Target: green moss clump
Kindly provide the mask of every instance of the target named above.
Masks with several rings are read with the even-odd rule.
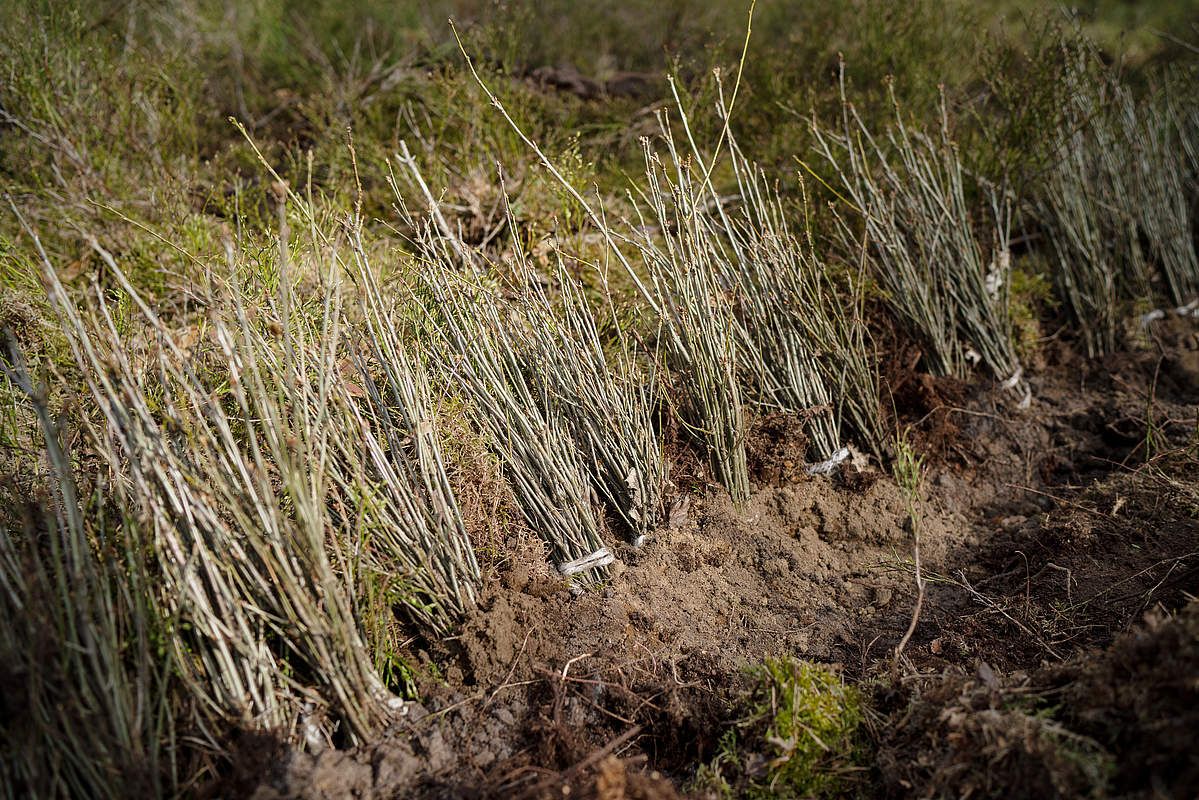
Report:
[[[1047,272],[1034,269],[1018,269],[1011,270],[1010,281],[1011,309],[1013,336],[1018,358],[1025,364],[1029,363],[1033,357],[1041,337],[1040,315],[1042,307],[1056,307],[1058,304],[1054,295],[1052,280]]]
[[[861,694],[827,667],[787,657],[766,659],[762,665],[748,670],[752,685],[744,702],[747,718],[723,736],[716,756],[697,771],[696,788],[713,790],[723,797],[779,798],[836,796],[845,790],[847,777],[859,769],[864,756],[861,727],[864,717]]]

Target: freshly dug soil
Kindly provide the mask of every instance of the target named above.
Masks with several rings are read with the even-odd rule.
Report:
[[[833,478],[808,477],[800,466],[802,429],[784,419],[759,420],[749,454],[759,489],[740,508],[714,487],[686,493],[675,501],[670,522],[639,549],[619,544],[610,582],[576,598],[542,565],[516,558],[497,564],[476,610],[453,638],[411,644],[411,662],[421,665],[420,698],[381,740],[353,750],[297,751],[254,739],[237,748],[245,757],[224,775],[213,794],[277,798],[506,797],[671,798],[685,795],[699,765],[711,758],[722,733],[735,723],[734,699],[745,688],[745,666],[782,654],[828,664],[861,687],[870,704],[871,762],[850,792],[880,797],[1192,797],[1199,782],[1199,465],[1199,330],[1194,321],[1169,319],[1156,323],[1122,354],[1090,362],[1058,344],[1032,378],[1033,408],[1016,411],[1012,395],[992,385],[939,381],[923,374],[891,375],[900,426],[907,426],[929,464],[918,521],[927,595],[915,634],[898,660],[893,651],[910,622],[916,595],[911,557],[914,527],[894,480],[860,461]]]

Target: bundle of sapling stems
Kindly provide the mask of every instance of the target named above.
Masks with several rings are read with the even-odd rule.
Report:
[[[1142,175],[1138,174],[1138,159],[1134,152],[1138,124],[1136,104],[1116,72],[1103,70],[1097,74],[1092,71],[1080,86],[1085,86],[1077,101],[1092,106],[1076,124],[1083,130],[1091,129],[1088,144],[1095,148],[1093,165],[1103,207],[1100,211],[1100,219],[1107,228],[1107,243],[1116,273],[1117,290],[1129,301],[1151,297],[1151,254],[1143,246],[1139,218],[1142,212],[1137,206],[1143,202],[1153,204],[1156,199],[1143,186]]]
[[[1092,356],[1109,352],[1115,347],[1120,310],[1124,295],[1118,269],[1109,250],[1110,234],[1103,218],[1104,195],[1111,194],[1092,177],[1097,171],[1093,164],[1095,157],[1083,128],[1061,136],[1058,142],[1058,156],[1043,178],[1042,190],[1036,200],[1038,217],[1050,232],[1051,245],[1058,262],[1056,282],[1081,330],[1088,354]]]
[[[1199,189],[1199,129],[1199,103],[1193,91],[1195,73],[1183,70],[1165,85],[1165,100],[1178,135],[1181,148],[1186,157],[1187,166],[1186,175],[1193,198]]]
[[[987,202],[989,256],[975,230],[974,212],[967,202],[966,176],[950,132],[944,98],[935,135],[909,128],[891,91],[896,123],[881,140],[873,135],[846,96],[843,68],[841,75],[842,120],[840,134],[812,124],[817,151],[833,169],[846,202],[860,219],[861,229],[838,214],[838,230],[843,251],[854,254],[864,237],[871,273],[882,286],[901,321],[925,348],[924,357],[932,373],[966,377],[973,362],[983,362],[1007,388],[1020,387],[1022,371],[1012,342],[1009,303],[1009,256],[1010,202],[1002,188],[981,180],[976,182]],[[1025,402],[1029,397],[1026,386],[1021,392]]]
[[[758,358],[748,359],[756,369],[755,381],[765,406],[774,405],[786,411],[808,417],[806,431],[814,446],[816,460],[823,461],[834,455],[841,447],[834,400],[817,366],[818,350],[810,346],[811,340],[800,317],[804,310],[798,305],[801,286],[796,285],[798,253],[791,249],[798,243],[787,240],[763,225],[764,220],[730,220],[726,231],[738,254],[737,259],[717,263],[722,282],[736,290],[738,320],[745,329]],[[759,187],[743,184],[741,194],[748,207],[762,198],[751,193]]]
[[[356,333],[363,342],[354,358],[366,398],[366,414],[354,402],[348,405],[365,432],[364,439],[374,481],[389,488],[385,519],[379,518],[374,528],[387,546],[382,549],[409,567],[408,587],[418,594],[409,608],[435,630],[443,632],[476,603],[480,571],[443,460],[441,440],[433,412],[434,399],[425,362],[416,352],[419,341],[404,338],[405,329],[400,321],[404,306],[382,293],[362,243],[360,229],[351,233],[358,286],[365,322]]]
[[[737,183],[737,210],[730,213],[710,178],[705,184],[733,259],[717,262],[721,281],[737,291],[738,304],[737,320],[744,331],[747,371],[754,376],[759,397],[787,411],[809,417],[809,431],[815,445],[814,457],[823,464],[831,464],[847,452],[841,444],[840,427],[846,413],[868,448],[880,455],[887,439],[881,427],[877,359],[861,309],[862,276],[847,274],[843,293],[830,279],[828,266],[818,257],[809,228],[801,238],[792,234],[782,196],[768,184],[763,173],[743,154],[732,131],[726,134],[730,161]],[[693,157],[705,161],[694,140],[688,119],[676,94],[676,101]],[[718,111],[727,124],[729,111],[725,104],[722,84],[717,73]],[[807,203],[803,197],[805,223]]]
[[[1131,243],[1136,248],[1143,238],[1148,244],[1148,258],[1160,267],[1169,290],[1169,296],[1175,305],[1182,306],[1199,299],[1199,259],[1195,247],[1194,222],[1185,186],[1188,167],[1184,138],[1160,88],[1137,104],[1127,89],[1121,92],[1123,133],[1128,142],[1128,168],[1120,173],[1130,176],[1132,195],[1125,202],[1137,225]],[[1149,270],[1139,263],[1142,268],[1147,280]]]
[[[1053,132],[1053,156],[1031,205],[1037,220],[1044,226],[1058,264],[1056,276],[1060,291],[1080,329],[1089,355],[1109,353],[1117,346],[1123,316],[1131,304],[1158,301],[1154,271],[1159,269],[1170,303],[1184,307],[1199,295],[1199,261],[1194,244],[1194,225],[1185,180],[1189,155],[1176,108],[1162,90],[1153,90],[1139,100],[1122,78],[1118,67],[1104,64],[1092,45],[1077,34],[1061,43],[1065,63],[1063,101]]]
[[[402,455],[371,434],[383,426],[366,411],[355,408],[340,367],[343,316],[329,288],[316,321],[283,317],[273,303],[254,314],[254,299],[236,291],[208,297],[215,348],[204,354],[214,378],[206,379],[102,247],[92,243],[123,292],[131,299],[153,345],[141,360],[128,351],[102,293],[91,319],[77,312],[47,263],[44,274],[76,361],[104,421],[91,429],[97,450],[112,473],[116,504],[124,514],[123,531],[153,554],[152,568],[162,575],[164,614],[179,621],[179,635],[167,640],[187,691],[210,716],[240,725],[318,740],[331,735],[320,710],[327,707],[355,739],[372,736],[402,705],[376,677],[357,617],[355,583],[361,575],[387,569],[410,578],[417,607],[435,629],[460,613],[471,596],[471,569],[444,575],[445,552],[473,565],[473,555],[441,539],[447,528],[412,523],[414,519],[450,520],[449,532],[460,531],[442,496],[412,490],[423,479],[438,472],[425,429],[415,425],[417,445]],[[397,406],[421,391],[418,378],[406,390],[396,377]],[[432,492],[447,490],[442,469]],[[389,474],[382,466],[408,463]],[[432,573],[442,582],[423,582]]]
[[[103,515],[92,516],[77,494],[75,473],[42,387],[36,385],[13,339],[5,339],[6,354],[0,365],[13,392],[5,397],[15,404],[20,393],[33,412],[46,454],[46,507],[24,532],[0,527],[0,655],[8,672],[9,722],[0,729],[0,782],[5,796],[66,796],[118,798],[130,789],[154,796],[177,792],[196,763],[178,753],[177,731],[202,730],[193,711],[175,702],[173,673],[178,668],[170,654],[162,654],[157,645],[175,634],[173,622],[162,606],[145,551],[134,538],[108,528]],[[215,743],[196,737],[193,747],[216,750]],[[107,499],[98,493],[92,502],[97,507]]]
[[[232,296],[212,324],[217,357],[226,371],[228,391],[224,398],[213,397],[214,387],[197,376],[165,327],[126,281],[121,281],[161,344],[154,362],[166,404],[162,423],[146,401],[133,368],[126,362],[111,389],[97,394],[114,435],[104,453],[114,471],[128,470],[129,507],[153,509],[150,520],[162,563],[179,593],[178,613],[195,627],[201,641],[191,643],[202,655],[203,673],[191,676],[198,695],[211,686],[213,706],[226,711],[240,709],[254,727],[288,728],[306,713],[305,706],[328,703],[356,737],[366,738],[388,720],[398,704],[375,675],[355,617],[347,579],[349,532],[331,516],[329,502],[340,484],[354,485],[358,476],[336,475],[348,465],[336,458],[340,437],[358,433],[337,417],[339,311],[327,297],[318,332],[309,332],[271,307],[264,311],[266,332],[250,321],[244,297]],[[315,719],[305,719],[305,737],[328,736]],[[120,358],[115,331],[110,328],[106,354]],[[307,674],[312,688],[297,683],[296,674]],[[185,432],[186,448],[171,428]],[[224,635],[231,624],[238,635]]]
[[[668,133],[664,139],[671,157],[670,169],[643,141],[646,181],[643,197],[655,224],[647,226],[642,207],[637,205],[638,223],[629,235],[616,234],[635,246],[649,273],[665,356],[675,378],[674,388],[681,396],[680,408],[683,425],[704,444],[712,473],[738,503],[748,497],[749,482],[745,451],[746,427],[743,395],[738,373],[745,335],[735,316],[733,292],[718,279],[718,264],[729,258],[712,220],[697,208],[704,190],[693,182],[692,168],[677,151]]]
[[[841,429],[848,421],[866,448],[880,455],[886,441],[880,418],[878,359],[861,309],[863,277],[846,271],[840,287],[830,275],[830,269],[818,255],[809,230],[799,237],[790,231],[781,196],[762,188],[764,177],[737,153],[735,160],[742,199],[757,219],[742,225],[731,225],[733,239],[739,239],[744,260],[725,277],[747,298],[741,316],[757,340],[765,362],[777,378],[775,394],[791,412],[814,416],[809,423],[812,438],[819,444],[814,457],[823,462],[833,459],[842,449]]]
[[[566,270],[560,250],[554,253],[556,267],[553,284],[557,289],[556,302],[551,300],[519,242],[515,240],[514,269],[517,286],[513,309],[521,321],[502,332],[521,342],[538,366],[529,375],[568,425],[576,442],[585,451],[589,474],[599,495],[624,523],[637,544],[661,522],[665,486],[667,482],[666,465],[653,422],[657,385],[640,381],[634,352],[618,320],[612,319],[617,339],[615,356],[610,361],[597,325],[597,314],[577,280]]]
[[[196,389],[181,350],[161,327],[150,323],[151,333],[169,353],[155,364],[157,375],[134,369],[106,303],[98,307],[96,324],[85,321],[64,291],[47,259],[43,270],[51,300],[87,388],[105,419],[89,429],[96,448],[112,473],[113,498],[124,516],[125,534],[152,551],[166,589],[162,594],[166,614],[191,629],[190,636],[166,639],[181,667],[181,678],[209,712],[222,708],[240,722],[282,728],[289,722],[280,706],[294,705],[294,694],[263,635],[263,618],[250,615],[237,579],[224,568],[225,559],[242,554],[241,542],[226,522],[218,493],[240,478],[249,482],[249,465],[239,458],[235,462],[243,471],[223,478],[215,492],[202,485],[195,473],[210,465],[220,471],[225,465],[221,445],[233,440],[226,416],[219,414],[220,430],[187,431],[174,408],[156,415],[146,394],[147,380],[163,390],[178,390],[189,411],[216,405]],[[237,511],[253,516],[255,498],[248,491]],[[205,437],[204,443],[195,448],[195,437]],[[176,446],[185,442],[194,450]]]
[[[570,185],[549,159],[522,131],[474,70],[468,56],[468,65],[493,104],[586,213],[657,319],[661,343],[679,394],[678,410],[684,426],[703,444],[713,473],[737,501],[747,496],[749,487],[745,456],[746,428],[742,379],[747,376],[760,403],[802,414],[816,414],[815,453],[826,457],[840,451],[837,416],[823,413],[830,407],[827,379],[841,391],[840,407],[848,408],[857,426],[876,453],[882,445],[877,397],[877,376],[864,326],[854,322],[853,311],[860,311],[860,294],[847,304],[834,294],[821,266],[801,279],[807,298],[824,304],[809,320],[795,320],[794,290],[763,267],[750,279],[737,271],[747,263],[746,251],[772,235],[758,230],[759,219],[750,214],[744,223],[733,224],[726,213],[683,114],[692,156],[698,161],[703,174],[696,180],[690,160],[682,157],[663,117],[661,125],[672,168],[668,169],[645,141],[646,185],[637,189],[642,205],[633,200],[637,221],[617,229]],[[752,286],[748,315],[737,314],[738,292]],[[648,283],[624,254],[630,247],[649,274]],[[763,287],[777,293],[770,303],[756,302]],[[720,211],[716,219],[706,210],[710,204]]]
[[[60,677],[31,686],[30,702],[84,710],[90,735],[99,708],[112,729],[103,741],[87,744],[73,714],[43,715],[44,723],[12,743],[13,750],[38,756],[2,764],[10,786],[40,786],[91,797],[121,791],[115,773],[142,775],[148,785],[175,785],[182,765],[173,761],[178,731],[263,730],[318,747],[341,728],[352,742],[366,740],[391,721],[404,705],[380,680],[370,655],[386,662],[390,646],[362,632],[387,627],[394,601],[435,632],[445,632],[473,604],[479,572],[442,464],[423,366],[407,353],[396,332],[402,329],[376,291],[365,298],[367,321],[350,347],[335,275],[347,267],[309,207],[287,192],[311,226],[314,249],[331,254],[318,296],[298,305],[292,301],[287,225],[281,225],[278,262],[263,265],[261,277],[279,287],[273,300],[209,272],[198,296],[210,315],[186,347],[148,305],[106,249],[88,238],[130,310],[114,310],[105,291],[83,310],[75,305],[32,231],[48,296],[96,414],[84,418],[86,436],[107,471],[108,494],[95,502],[117,508],[116,524],[97,533],[82,520],[62,450],[50,447],[56,478],[59,527],[47,560],[33,541],[6,530],[0,538],[0,592],[17,614],[0,627],[0,644],[14,664],[21,661],[30,606],[40,601],[66,643]],[[356,226],[350,226],[357,268],[371,277]],[[244,271],[230,242],[224,275],[241,277]],[[104,548],[104,540],[122,545],[127,558],[118,565]],[[371,586],[396,586],[381,605]],[[46,408],[32,389],[26,393],[37,410]],[[352,392],[348,362],[360,368]]]
[[[796,274],[775,274],[772,268],[787,264],[766,264],[767,251],[779,243],[769,226],[777,221],[754,183],[755,177],[739,150],[731,133],[726,133],[730,156],[738,181],[740,210],[731,214],[725,208],[728,198],[722,197],[712,182],[709,169],[704,169],[699,180],[685,188],[696,193],[684,215],[714,255],[698,265],[712,270],[712,281],[731,296],[730,334],[735,337],[739,373],[760,409],[779,409],[806,417],[815,459],[824,463],[842,449],[832,399],[816,366],[814,354],[796,316],[801,313],[785,283]],[[671,80],[678,112],[689,149],[689,157],[702,167],[710,160],[700,151],[692,135],[690,122]],[[685,174],[679,150],[665,117],[660,117],[660,129],[677,174]]]
[[[340,426],[334,440],[342,467],[329,473],[343,490],[358,522],[349,532],[362,580],[352,587],[358,616],[375,631],[391,630],[390,603],[404,607],[418,622],[444,634],[475,604],[480,574],[473,546],[467,535],[442,455],[441,437],[433,413],[434,400],[425,363],[416,353],[421,343],[402,322],[409,309],[383,297],[363,241],[360,203],[338,224],[339,237],[317,218],[310,188],[306,200],[287,187],[243,130],[249,143],[280,189],[280,241],[286,243],[285,201],[307,224],[310,248],[324,254],[325,317],[348,327],[349,352],[339,363],[358,373],[357,395],[365,395],[365,407],[349,395],[346,381],[334,380]],[[354,281],[363,321],[350,324],[328,311],[343,275]],[[389,661],[392,647],[375,637],[376,661]],[[341,256],[343,237],[352,253],[348,259]],[[389,598],[381,608],[369,593]],[[350,153],[357,176],[356,154],[351,142]],[[286,247],[282,247],[281,265],[286,272]]]
[[[734,224],[724,212],[707,170],[695,181],[689,161],[680,154],[664,118],[661,125],[670,158],[670,169],[645,144],[647,181],[637,208],[638,224],[617,230],[575,191],[531,140],[525,139],[545,165],[584,208],[657,317],[663,349],[679,390],[678,410],[685,427],[703,443],[714,475],[738,501],[749,494],[744,445],[746,433],[741,382],[746,377],[763,407],[782,409],[814,417],[814,451],[822,461],[839,452],[838,419],[824,382],[826,374],[855,399],[847,405],[873,449],[884,439],[878,431],[877,384],[863,341],[864,329],[847,323],[848,305],[839,303],[832,314],[818,312],[821,322],[796,321],[796,292],[757,261],[757,281],[739,272],[749,262],[748,251],[773,235],[757,228],[764,219],[750,215]],[[804,277],[808,298],[830,299],[825,275]],[[835,344],[836,354],[818,366],[812,334],[818,328],[822,348]],[[624,256],[622,246],[631,247],[650,275],[647,284]],[[694,157],[703,164],[684,114],[683,121]],[[488,93],[519,135],[520,131],[496,98]],[[706,207],[713,204],[721,213],[714,219]],[[653,225],[647,225],[643,206],[648,208]]]
[[[745,423],[742,397],[736,375],[735,332],[728,301],[711,280],[711,270],[694,270],[678,259],[688,257],[686,235],[676,243],[660,247],[646,231],[644,218],[629,234],[621,234],[560,172],[536,143],[527,136],[479,75],[471,58],[463,50],[469,71],[493,105],[551,175],[580,207],[607,244],[608,251],[628,276],[660,325],[665,352],[680,381],[677,388],[682,396],[680,417],[685,427],[704,445],[713,474],[738,502],[748,496],[749,486],[745,455]],[[661,166],[645,147],[650,186],[652,214],[665,224],[670,218],[661,184],[656,174]],[[644,260],[651,273],[650,286],[624,251],[627,245]],[[709,246],[692,232],[689,242],[702,248]],[[696,214],[674,214],[681,221],[696,220]],[[680,201],[693,208],[697,194]]]
[[[666,470],[661,448],[654,431],[652,411],[656,398],[655,385],[638,383],[634,352],[620,322],[613,319],[617,342],[614,363],[610,363],[599,332],[597,312],[587,299],[581,285],[565,269],[560,252],[555,251],[557,297],[552,301],[535,272],[529,257],[516,236],[510,269],[514,299],[491,298],[507,323],[493,328],[493,334],[530,365],[525,371],[525,379],[532,384],[544,417],[560,419],[584,454],[588,474],[597,493],[628,528],[635,542],[640,542],[660,521]],[[434,262],[449,253],[464,270],[475,275],[487,260],[482,253],[473,253],[449,231],[433,197],[411,158],[400,156],[431,210],[422,241],[429,244],[433,229],[437,231],[438,246],[426,249]],[[517,229],[501,174],[500,185],[510,229]],[[400,199],[400,210],[414,229],[420,228]],[[448,271],[454,264],[443,264]]]
[[[519,508],[532,530],[546,541],[559,572],[578,590],[605,577],[613,556],[603,541],[584,450],[573,439],[568,421],[550,393],[550,383],[531,377],[544,367],[535,350],[510,330],[522,322],[493,287],[463,274],[455,267],[457,255],[444,236],[435,235],[426,227],[419,237],[424,259],[417,266],[415,299],[423,305],[423,317],[436,341],[435,350],[442,379],[465,394],[473,417],[501,461]]]
[[[1046,228],[1058,262],[1057,283],[1082,332],[1089,356],[1110,352],[1115,348],[1122,309],[1132,295],[1146,291],[1146,278],[1138,244],[1127,241],[1132,220],[1120,211],[1131,188],[1125,169],[1128,163],[1126,139],[1113,109],[1117,109],[1114,83],[1089,68],[1088,51],[1081,47],[1075,52],[1066,52],[1068,68],[1065,73],[1064,103],[1054,135],[1054,155],[1034,202],[1037,217]]]

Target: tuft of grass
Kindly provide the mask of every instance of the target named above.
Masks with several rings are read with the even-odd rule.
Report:
[[[43,244],[61,267],[77,271],[97,262],[79,236],[78,230],[108,230],[116,215],[109,208],[127,216],[158,221],[169,227],[190,216],[187,185],[194,179],[200,135],[200,81],[180,53],[124,41],[108,32],[97,31],[97,21],[88,8],[70,4],[34,2],[6,4],[8,23],[0,36],[4,76],[0,83],[0,174],[4,174],[5,192],[15,196],[27,218],[48,234]],[[123,247],[142,256],[128,264],[128,271],[147,286],[160,286],[167,255],[158,252],[149,238],[129,229],[122,230]],[[7,214],[0,227],[6,238],[19,239],[21,230]]]

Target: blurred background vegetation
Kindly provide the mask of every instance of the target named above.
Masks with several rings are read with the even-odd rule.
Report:
[[[574,163],[577,181],[621,194],[628,184],[622,175],[641,170],[638,137],[657,133],[652,111],[670,97],[664,75],[676,76],[685,106],[695,107],[700,142],[718,128],[711,69],[735,75],[748,17],[747,3],[680,0],[601,5],[566,2],[416,2],[286,0],[59,3],[5,0],[0,106],[5,132],[0,144],[0,178],[13,196],[48,199],[37,219],[51,215],[62,236],[46,235],[52,251],[73,261],[83,257],[68,229],[125,214],[144,223],[183,224],[197,210],[226,214],[235,202],[244,216],[262,204],[257,164],[229,117],[242,122],[283,176],[300,181],[311,148],[315,188],[333,195],[350,187],[346,130],[351,128],[364,175],[367,215],[384,216],[391,198],[378,169],[407,139],[448,203],[485,205],[497,160],[520,182],[530,155],[464,74],[464,61],[447,20],[455,19],[463,42],[516,120],[552,155]],[[1195,55],[1199,4],[1189,0],[1157,2],[1084,1],[1068,11],[1029,0],[795,2],[758,0],[734,129],[750,156],[778,169],[785,180],[808,149],[809,114],[836,114],[838,59],[843,58],[855,105],[870,118],[890,114],[883,85],[890,79],[906,112],[932,119],[941,85],[953,110],[977,115],[981,98],[998,103],[1005,99],[1026,106],[1026,125],[1054,95],[1050,28],[1078,23],[1108,58],[1141,75]],[[560,203],[553,188],[519,193],[517,214],[531,220],[552,215]],[[985,124],[961,135],[987,140]],[[6,218],[0,229],[11,240],[14,222]],[[452,151],[455,165],[433,162]]]

